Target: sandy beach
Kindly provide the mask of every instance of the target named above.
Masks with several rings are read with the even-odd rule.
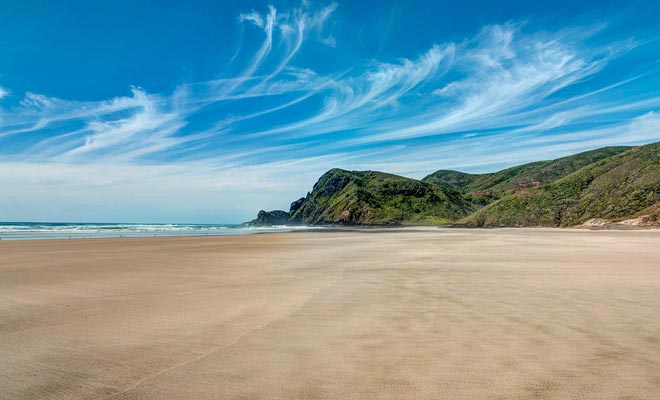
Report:
[[[0,241],[0,399],[532,399],[660,399],[660,231],[497,230],[454,230],[284,233],[218,237],[20,241]]]

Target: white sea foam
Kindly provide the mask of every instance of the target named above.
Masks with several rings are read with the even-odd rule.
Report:
[[[228,224],[169,224],[91,223],[26,223],[10,222],[8,223],[0,223],[0,239],[43,239],[47,238],[60,239],[64,238],[121,237],[168,236],[222,235],[236,235],[253,233],[302,230],[311,228],[304,226],[288,226],[252,227]]]

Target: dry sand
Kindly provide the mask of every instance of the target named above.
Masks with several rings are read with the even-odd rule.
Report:
[[[578,399],[660,399],[660,232],[526,230],[461,230],[268,234],[234,237],[112,239],[0,242],[0,399]]]

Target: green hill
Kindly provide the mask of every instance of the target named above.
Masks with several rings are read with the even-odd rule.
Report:
[[[476,208],[457,191],[429,183],[399,176],[375,171],[349,171],[338,169],[332,169],[319,178],[312,191],[307,197],[292,204],[291,223],[312,224],[386,225],[424,225],[445,224],[468,215]]]
[[[509,168],[494,173],[480,174],[468,174],[456,171],[446,170],[437,171],[421,180],[436,184],[445,184],[466,194],[491,192],[491,198],[496,199],[507,193],[521,189],[521,186],[539,186],[551,183],[595,162],[621,153],[630,149],[630,147],[607,147],[585,152],[549,161],[539,161]]]
[[[492,174],[472,174],[451,170],[440,170],[423,178],[422,181],[450,188],[463,193],[469,192],[474,183]]]
[[[329,224],[368,225],[435,225],[451,223],[464,226],[574,226],[593,220],[587,225],[596,226],[611,223],[629,226],[648,226],[660,224],[660,142],[640,147],[607,147],[553,160],[534,162],[487,174],[470,174],[448,170],[441,170],[427,176],[422,181],[376,171],[351,171],[333,169],[321,176],[308,195],[292,203],[287,223],[312,225]],[[287,213],[282,211],[262,212],[253,224],[267,224],[275,220],[282,222]]]
[[[508,195],[458,222],[470,226],[571,226],[580,224],[592,218],[619,219],[634,215],[660,202],[660,142],[650,145],[634,148],[592,163],[563,178],[541,187],[522,190]]]

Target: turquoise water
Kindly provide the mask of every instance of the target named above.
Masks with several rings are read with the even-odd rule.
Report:
[[[33,222],[0,222],[0,240],[52,239],[132,237],[175,236],[233,235],[272,232],[284,232],[308,229],[308,227],[300,226],[247,227],[231,224],[149,224],[127,223],[55,223]]]

